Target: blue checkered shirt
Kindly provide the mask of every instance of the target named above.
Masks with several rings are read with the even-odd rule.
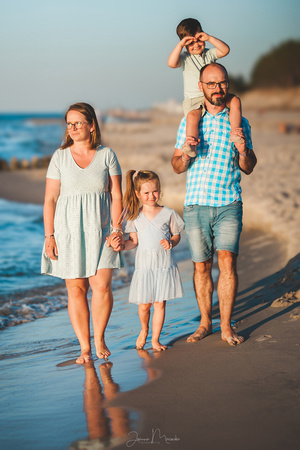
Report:
[[[226,107],[223,111],[214,116],[206,112],[200,121],[199,126],[199,134],[200,142],[197,147],[197,157],[191,160],[187,173],[187,178],[186,195],[184,205],[201,205],[217,207],[227,205],[235,201],[241,201],[241,189],[240,184],[241,176],[238,152],[234,144],[229,142],[230,125],[229,120],[229,111]],[[181,149],[186,137],[186,119],[182,118],[177,134],[176,148]],[[248,120],[243,117],[242,122],[243,129],[246,139],[246,144],[248,149],[252,149],[251,130]]]

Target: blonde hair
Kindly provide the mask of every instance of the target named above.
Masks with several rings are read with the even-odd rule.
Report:
[[[77,103],[70,106],[65,115],[65,120],[67,123],[67,114],[71,111],[76,111],[84,115],[86,120],[89,124],[94,126],[94,130],[90,136],[90,149],[96,149],[100,145],[101,141],[101,134],[100,129],[96,115],[93,107],[86,103],[80,102],[82,103]],[[71,146],[74,142],[68,133],[68,130],[66,130],[63,138],[63,142],[60,149],[65,149]]]
[[[140,204],[139,199],[136,194],[137,191],[139,193],[143,184],[150,181],[157,181],[159,193],[161,190],[160,181],[158,175],[153,172],[148,170],[142,171],[129,170],[126,175],[126,188],[125,193],[123,199],[123,210],[122,219],[134,220],[138,216]]]

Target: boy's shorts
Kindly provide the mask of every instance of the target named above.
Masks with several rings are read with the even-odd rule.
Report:
[[[185,117],[187,117],[188,113],[194,110],[196,110],[202,107],[202,112],[201,116],[203,116],[205,112],[205,102],[204,104],[205,97],[203,96],[199,97],[193,98],[186,98],[183,102],[183,109]]]
[[[184,217],[186,237],[190,250],[193,262],[203,262],[213,257],[214,251],[213,241],[215,241],[216,250],[224,250],[229,251],[238,255],[239,251],[239,240],[242,229],[242,221],[243,207],[241,201],[236,201],[228,205],[216,207],[197,205],[184,206]]]

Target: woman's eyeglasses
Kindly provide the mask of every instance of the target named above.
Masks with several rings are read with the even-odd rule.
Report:
[[[68,122],[67,125],[67,129],[72,129],[74,127],[77,129],[81,129],[83,125],[87,123],[88,122],[78,122],[80,121],[73,123]]]

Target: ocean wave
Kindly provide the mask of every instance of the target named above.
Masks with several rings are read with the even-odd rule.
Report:
[[[7,299],[3,296],[0,300],[0,329],[18,325],[36,320],[45,317],[49,314],[67,307],[68,300],[67,295],[67,291],[65,287],[54,287],[51,289],[47,288],[47,292],[43,292],[43,287],[41,290],[42,292],[32,295],[32,291],[25,291],[23,295],[19,293],[17,300],[16,297]],[[129,284],[133,267],[131,268],[123,268],[115,272],[113,279],[112,286],[113,290],[121,288]],[[90,301],[91,295],[89,292],[88,298]]]
[[[21,324],[45,317],[52,312],[65,308],[67,305],[67,294],[65,288],[60,288],[58,289],[54,289],[44,294],[40,294],[31,296],[29,292],[26,296],[19,299],[12,299],[1,304],[0,305],[0,329]]]
[[[60,119],[54,122],[45,118],[46,120],[35,122],[34,119],[39,119],[39,117],[5,116],[0,116],[1,123],[0,132],[0,158],[9,161],[13,157],[20,159],[30,159],[34,156],[42,156],[52,154],[59,146],[63,136],[64,128]]]
[[[1,247],[0,274],[0,329],[17,325],[44,317],[67,306],[67,294],[65,288],[61,287],[63,280],[51,276],[41,275],[40,270],[40,262],[44,239],[43,220],[43,207],[39,205],[26,204],[7,201],[0,198],[1,232],[5,237],[2,242]],[[129,284],[134,270],[135,250],[122,253],[122,258],[124,263],[122,268],[114,271],[112,286],[113,290],[121,288]],[[178,261],[190,258],[185,240],[183,238],[184,243],[174,249],[174,259]]]

